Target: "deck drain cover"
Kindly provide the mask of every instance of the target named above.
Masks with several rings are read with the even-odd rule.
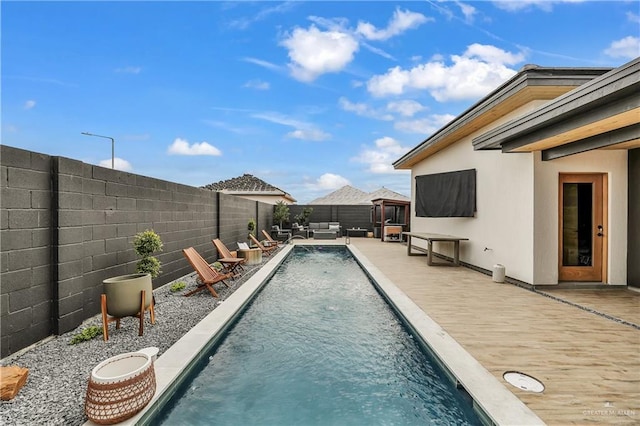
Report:
[[[520,372],[514,371],[508,371],[503,374],[504,379],[509,383],[514,386],[522,390],[532,392],[541,393],[544,389],[544,385],[538,380],[526,374]]]

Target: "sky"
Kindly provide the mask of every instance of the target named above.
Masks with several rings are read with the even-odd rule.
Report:
[[[526,64],[554,67],[617,67],[640,55],[640,2],[634,1],[315,1],[94,2],[90,1],[1,2],[1,144],[111,168],[111,138],[115,139],[115,169],[197,187],[249,173],[285,191],[302,204],[348,184],[369,193],[382,187],[410,196],[410,172],[393,169],[392,163],[518,72]]]

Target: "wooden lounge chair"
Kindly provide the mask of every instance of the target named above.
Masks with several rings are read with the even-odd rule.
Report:
[[[278,246],[277,245],[271,246],[265,246],[259,241],[256,238],[253,234],[249,234],[249,237],[257,247],[261,249],[263,255],[269,256],[272,252],[278,248]]]
[[[213,239],[212,242],[216,248],[220,257],[216,260],[221,263],[224,267],[226,272],[232,273],[235,276],[239,275],[244,269],[242,265],[246,263],[246,259],[237,257],[232,255],[232,254],[223,242],[219,239]]]
[[[221,282],[228,287],[230,286],[223,280],[233,277],[231,273],[220,273],[210,266],[208,262],[192,247],[188,248],[183,250],[183,253],[198,275],[198,285],[196,289],[189,292],[184,296],[189,296],[201,290],[208,289],[212,296],[217,298],[218,295],[212,285]]]
[[[261,231],[265,238],[268,243],[269,241],[269,246],[277,246],[283,244],[283,242],[282,241],[274,240],[272,237],[270,233],[263,229],[262,231]]]

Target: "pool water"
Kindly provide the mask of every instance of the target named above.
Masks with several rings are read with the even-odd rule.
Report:
[[[374,287],[359,265],[344,247],[296,247],[234,325],[204,359],[202,367],[177,393],[161,414],[161,423],[169,425],[198,424],[243,425],[480,425],[480,421],[473,411],[469,397],[454,387],[415,340]]]

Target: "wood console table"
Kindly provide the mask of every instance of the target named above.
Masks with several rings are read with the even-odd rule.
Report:
[[[407,236],[407,253],[409,256],[424,255],[424,253],[413,253],[411,248],[420,249],[422,248],[412,245],[412,238],[421,239],[427,241],[428,245],[427,256],[427,264],[431,266],[459,266],[459,251],[460,241],[467,241],[468,238],[459,237],[448,235],[429,233],[403,232],[402,234]],[[449,262],[433,262],[433,242],[450,242],[454,244],[454,254],[453,263]]]

